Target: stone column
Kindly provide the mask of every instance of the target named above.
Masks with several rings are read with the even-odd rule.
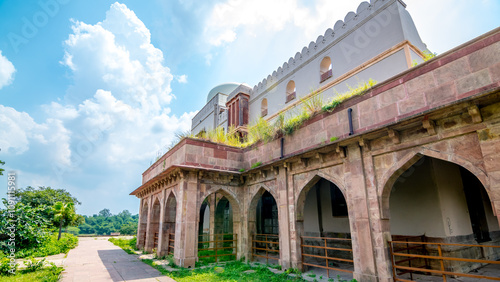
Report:
[[[368,210],[367,195],[363,165],[362,154],[361,148],[356,144],[348,145],[348,151],[346,159],[345,157],[344,170],[346,187],[346,199],[349,211],[349,218],[351,233],[354,264],[354,278],[360,281],[378,281],[376,272],[371,231],[370,220]]]
[[[388,241],[391,240],[390,223],[388,218],[382,218],[381,205],[378,197],[377,188],[378,187],[375,175],[375,169],[373,159],[371,152],[366,152],[363,156],[364,172],[365,178],[369,212],[369,216],[371,224],[372,233],[373,239],[372,237],[378,281],[392,281],[391,262],[389,251]]]
[[[158,241],[157,256],[160,257],[166,255],[164,248],[164,238],[163,240],[164,234],[164,228],[165,212],[166,204],[165,191],[164,189],[161,193],[161,197],[160,206],[160,217],[159,228]]]
[[[139,249],[143,249],[145,245],[144,238],[141,234],[145,231],[144,228],[141,228],[144,222],[142,222],[143,210],[144,200],[142,197],[140,200],[139,217],[138,222],[137,239],[136,248]]]
[[[290,227],[289,206],[287,173],[286,168],[281,166],[279,169],[279,173],[277,179],[277,186],[278,196],[277,203],[278,207],[279,237],[280,262],[283,269],[291,268],[291,260],[290,237]]]
[[[489,187],[485,187],[489,195],[492,206],[493,212],[500,224],[500,153],[500,124],[495,126],[488,125],[488,128],[483,130],[478,131],[478,136],[484,163],[489,182]],[[491,111],[498,111],[500,106],[495,109],[488,109]]]
[[[197,257],[197,231],[198,227],[197,214],[200,210],[197,210],[198,186],[198,180],[196,172],[181,172],[180,175],[179,187],[177,203],[176,220],[175,243],[174,257],[177,265],[188,268],[194,267]]]
[[[286,167],[283,167],[283,172],[287,180],[286,184],[288,192],[287,198],[288,204],[289,238],[290,242],[290,251],[291,267],[296,268],[302,270],[301,249],[300,245],[301,243],[301,233],[304,229],[303,224],[303,220],[299,221],[296,221],[296,212],[295,185],[293,180],[293,176]],[[280,175],[283,173],[280,167]]]
[[[146,234],[145,238],[144,249],[146,251],[150,251],[152,248],[153,243],[152,240],[154,240],[153,236],[151,236],[151,231],[150,229],[152,217],[152,206],[151,208],[152,202],[152,197],[151,195],[147,197],[148,206],[147,217]]]
[[[215,219],[216,203],[217,203],[216,199],[215,194],[211,194],[209,197],[209,202],[210,206],[209,210],[210,214],[209,225],[209,234],[208,238],[210,242],[214,240],[215,224]],[[214,243],[212,242],[209,245],[210,249],[214,247]]]

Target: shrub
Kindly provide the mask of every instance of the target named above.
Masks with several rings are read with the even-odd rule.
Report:
[[[262,166],[262,162],[258,162],[254,163],[251,167],[251,169],[253,169],[260,166],[261,164]]]
[[[24,264],[26,267],[24,271],[25,273],[34,272],[40,270],[43,266],[46,259],[44,258],[40,260],[36,260],[35,258],[31,258],[29,259],[24,261]]]
[[[57,240],[58,233],[55,233],[50,236],[38,247],[31,248],[27,249],[22,249],[16,252],[16,257],[21,258],[33,256],[34,257],[44,257],[49,255],[53,255],[61,253],[67,253],[71,249],[75,248],[78,243],[78,238],[72,234],[63,233],[60,240]]]
[[[0,260],[0,275],[11,275],[15,273],[19,264],[15,263],[16,264],[11,264],[11,260],[9,258],[5,257]]]

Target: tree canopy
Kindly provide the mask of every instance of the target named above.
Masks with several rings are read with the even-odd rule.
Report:
[[[122,211],[116,215],[111,214],[110,209],[102,209],[99,213],[92,216],[84,216],[86,222],[78,226],[79,230],[79,234],[87,234],[108,235],[114,232],[119,232],[123,235],[132,235],[136,234],[138,222],[138,215],[133,215],[127,210]]]

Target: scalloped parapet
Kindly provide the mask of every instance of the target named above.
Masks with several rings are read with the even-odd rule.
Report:
[[[308,46],[303,47],[301,51],[297,53],[275,71],[253,87],[252,93],[257,93],[267,88],[281,78],[293,72],[295,68],[310,58],[321,52],[334,41],[342,37],[347,32],[353,29],[380,9],[385,7],[389,3],[400,2],[405,7],[407,6],[400,0],[372,0],[369,2],[361,2],[355,12],[351,11],[345,16],[344,20],[338,20],[334,25],[333,29],[329,28],[325,31],[324,35],[319,35],[315,41],[311,41]]]

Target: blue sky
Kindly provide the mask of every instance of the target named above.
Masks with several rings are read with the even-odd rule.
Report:
[[[140,185],[142,173],[159,152],[172,142],[174,132],[189,130],[191,118],[204,105],[208,91],[222,82],[244,82],[252,86],[256,84],[341,18],[358,7],[359,1],[321,0],[314,1],[296,0],[218,0],[202,1],[186,0],[152,1],[56,0],[26,1],[0,0],[0,159],[6,162],[4,169],[18,171],[18,186],[49,186],[67,189],[83,203],[77,210],[84,214],[93,214],[106,207],[116,214],[125,208],[137,214],[139,201],[128,194]],[[405,0],[423,40],[431,51],[441,53],[500,26],[500,0],[462,0]],[[5,177],[0,182],[0,193],[5,195],[7,181]]]

